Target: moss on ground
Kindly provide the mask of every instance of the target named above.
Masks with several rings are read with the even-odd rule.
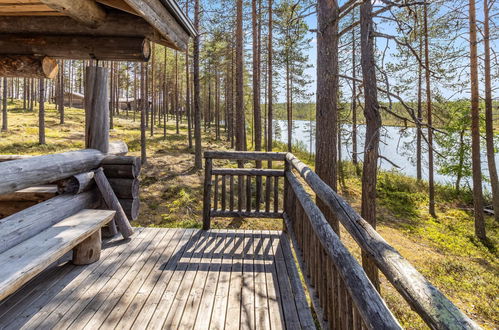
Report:
[[[437,287],[467,314],[486,328],[499,328],[499,301],[498,226],[491,217],[487,217],[488,241],[484,243],[474,238],[471,196],[467,191],[456,192],[452,187],[437,186],[437,218],[433,219],[427,214],[428,200],[427,185],[395,172],[383,172],[379,174],[378,195],[378,232]],[[148,133],[148,161],[141,174],[141,217],[134,225],[162,227],[201,227],[203,172],[192,170],[194,156],[187,144],[186,124],[182,122],[180,134],[176,135],[173,121],[167,125],[167,137],[163,138],[163,128],[158,126],[153,137]],[[46,127],[47,145],[38,145],[37,114],[20,111],[20,102],[10,102],[9,131],[0,133],[0,154],[40,154],[79,149],[83,147],[84,127],[83,110],[66,108],[65,124],[59,125],[59,115],[52,104],[46,106]],[[386,280],[382,277],[382,294],[404,327],[416,329],[425,328],[424,324]],[[140,140],[139,121],[133,121],[133,112],[128,119],[121,115],[116,116],[111,134],[112,139],[121,139],[128,143],[131,155],[140,155]],[[271,219],[214,219],[213,228],[263,229],[282,229],[282,222]],[[360,210],[361,185],[355,169],[350,163],[343,163],[344,183],[340,188],[342,194],[356,209]],[[203,145],[205,149],[227,149],[231,146],[226,141],[215,141],[214,136],[203,132]],[[358,259],[360,255],[358,247],[348,234],[342,229],[342,240]],[[293,150],[297,156],[313,167],[313,160],[304,150]],[[276,144],[275,151],[285,151],[285,144]],[[226,162],[219,162],[218,166],[235,166]]]

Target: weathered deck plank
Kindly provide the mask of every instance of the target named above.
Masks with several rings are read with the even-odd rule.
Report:
[[[101,260],[88,266],[75,266],[67,262],[68,256],[53,265],[14,294],[0,303],[0,329],[37,328],[66,329],[113,329],[154,329],[167,328],[200,329],[244,328],[257,329],[284,329],[313,328],[313,322],[306,298],[299,286],[299,277],[286,236],[282,232],[229,230],[159,229],[148,228],[139,230],[127,243],[115,238],[104,243]]]

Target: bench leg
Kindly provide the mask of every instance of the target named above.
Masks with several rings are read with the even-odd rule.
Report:
[[[100,259],[101,249],[101,231],[100,229],[86,239],[74,248],[73,249],[73,257],[72,262],[76,265],[87,265],[97,261]]]
[[[105,226],[101,228],[101,231],[102,237],[107,238],[111,238],[117,235],[118,233],[117,227],[115,221],[113,220],[110,222]]]

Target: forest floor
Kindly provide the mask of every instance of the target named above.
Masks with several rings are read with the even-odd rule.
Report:
[[[437,186],[437,219],[432,219],[427,213],[428,198],[425,184],[419,184],[413,179],[394,172],[382,172],[379,177],[378,196],[378,232],[451,300],[468,315],[484,327],[492,329],[499,327],[499,225],[487,216],[488,242],[484,243],[473,237],[473,218],[470,211],[471,199],[469,192],[458,192],[449,187]],[[140,219],[133,225],[165,227],[201,227],[203,171],[192,171],[194,156],[188,147],[185,122],[180,125],[180,134],[176,134],[175,124],[169,121],[165,140],[162,127],[157,127],[152,138],[148,130],[147,163],[141,172],[141,204]],[[57,152],[82,148],[84,143],[84,112],[77,109],[66,109],[65,125],[59,125],[58,114],[52,105],[47,105],[46,124],[47,145],[38,145],[37,113],[24,113],[18,109],[19,103],[9,105],[9,131],[0,133],[0,154],[39,154]],[[425,328],[424,324],[386,280],[382,277],[382,295],[404,327],[415,329]],[[127,141],[131,155],[140,155],[139,115],[134,122],[131,112],[128,119],[121,115],[116,117],[111,132],[112,138]],[[213,228],[254,229],[282,229],[282,221],[251,219],[214,219]],[[344,184],[340,185],[341,193],[356,209],[360,210],[361,184],[351,164],[344,164]],[[214,136],[204,133],[203,149],[227,149],[231,146],[221,141],[215,141]],[[341,238],[357,257],[361,254],[351,237],[343,229]],[[306,162],[310,162],[308,155],[298,152],[297,156]]]

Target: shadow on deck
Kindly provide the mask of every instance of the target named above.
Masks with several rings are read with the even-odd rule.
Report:
[[[0,303],[0,329],[17,329],[21,328],[82,329],[112,328],[125,329],[182,328],[213,329],[258,328],[287,329],[315,328],[310,309],[293,258],[287,236],[277,231],[248,231],[138,228],[133,238],[127,241],[116,239],[105,242],[101,258],[98,262],[87,266],[73,266],[67,256],[49,268],[14,294]]]

